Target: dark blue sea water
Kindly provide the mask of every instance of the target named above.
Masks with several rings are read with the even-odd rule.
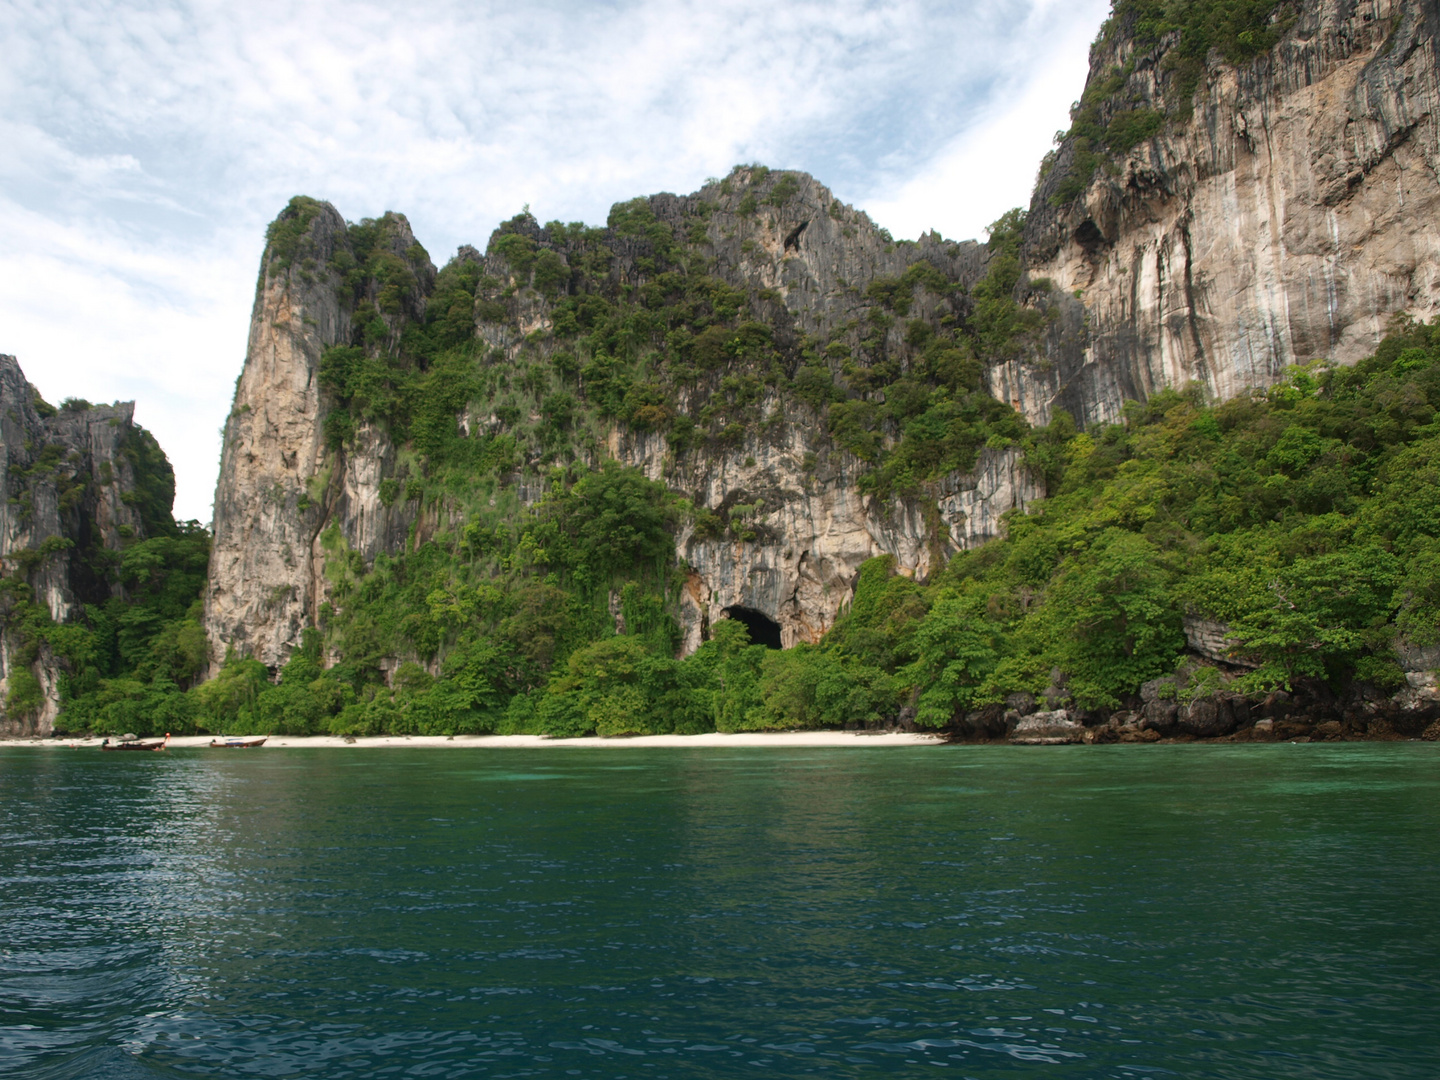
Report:
[[[277,750],[119,755],[52,749],[0,750],[0,1072],[23,1077],[572,1077],[640,1080],[689,1077],[1422,1078],[1440,1077],[1440,747],[1417,743],[1265,746],[972,747],[809,750]]]

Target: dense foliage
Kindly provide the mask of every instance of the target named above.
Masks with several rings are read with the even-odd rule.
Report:
[[[1373,358],[1350,369],[1313,365],[1269,391],[1210,407],[1194,392],[1167,392],[1129,411],[1123,423],[1078,435],[1065,416],[1023,437],[1029,465],[1048,476],[1052,497],[1012,521],[1008,538],[962,554],[923,586],[897,574],[883,558],[864,566],[852,604],[822,644],[776,652],[748,644],[739,623],[724,622],[697,655],[676,662],[663,611],[641,614],[638,564],[606,563],[610,573],[633,577],[625,592],[627,634],[588,631],[546,681],[512,681],[484,712],[444,713],[448,684],[476,675],[474,643],[434,681],[417,671],[383,702],[389,724],[362,730],[533,730],[561,734],[825,726],[878,722],[914,701],[922,724],[942,727],[1015,691],[1059,690],[1079,708],[1114,708],[1133,696],[1141,682],[1172,671],[1186,647],[1179,622],[1186,611],[1228,622],[1255,691],[1314,677],[1340,687],[1356,679],[1390,690],[1400,681],[1391,646],[1397,629],[1417,641],[1435,640],[1440,612],[1440,519],[1431,493],[1440,474],[1440,328],[1407,325],[1388,339]],[[576,569],[565,540],[604,520],[586,506],[584,481],[555,490],[515,546],[550,558],[552,588],[572,588]],[[662,547],[664,495],[654,490],[651,534]],[[447,618],[456,601],[447,593],[430,604]],[[468,625],[500,627],[496,614],[474,614]],[[521,671],[522,665],[490,658],[493,670]],[[631,475],[628,484],[638,498],[649,484]],[[563,639],[564,628],[551,626],[544,641]],[[622,550],[647,550],[627,538]],[[499,674],[483,685],[502,690]]]
[[[87,627],[41,627],[69,655],[87,660],[71,684],[65,722],[75,729],[378,733],[535,732],[566,735],[846,726],[888,722],[909,703],[923,726],[948,727],[1017,691],[1046,692],[1083,709],[1109,709],[1131,701],[1140,683],[1173,670],[1186,649],[1180,623],[1186,611],[1226,622],[1248,671],[1241,685],[1257,691],[1310,679],[1394,689],[1402,678],[1392,650],[1398,633],[1419,644],[1440,640],[1440,423],[1440,326],[1403,325],[1367,361],[1348,369],[1312,364],[1269,391],[1208,407],[1196,391],[1167,392],[1129,409],[1123,423],[1079,434],[1065,416],[1023,437],[1028,464],[1049,479],[1051,497],[1010,521],[1009,537],[963,553],[923,585],[897,574],[887,558],[864,565],[851,603],[823,642],[776,652],[751,643],[740,622],[722,621],[695,655],[676,661],[674,527],[688,507],[659,484],[612,463],[598,471],[555,469],[547,496],[529,512],[510,506],[404,554],[340,572],[327,649],[314,631],[272,685],[262,665],[232,656],[217,679],[181,692],[199,669],[194,602],[203,566],[203,535],[187,529],[127,548],[117,570],[133,591],[133,605],[89,612]],[[414,655],[385,681],[383,668],[399,643]]]
[[[1358,367],[1296,369],[1280,387],[1215,406],[1195,390],[1162,393],[1110,426],[1078,434],[1066,415],[1037,431],[982,389],[985,365],[1019,356],[1048,323],[1044,285],[1026,282],[1018,254],[1025,216],[1013,211],[992,226],[985,275],[965,286],[930,257],[852,293],[858,316],[821,341],[801,333],[775,293],[727,285],[716,260],[730,222],[765,222],[801,189],[795,175],[745,167],[661,215],[652,199],[616,205],[604,230],[517,217],[495,233],[487,257],[466,249],[437,273],[395,216],[348,226],[327,266],[317,263],[303,229],[320,210],[300,199],[272,230],[272,260],[317,283],[327,272],[352,315],[353,336],[320,358],[329,461],[294,512],[310,513],[346,456],[396,447],[378,498],[411,526],[405,543],[368,561],[333,527],[319,533],[331,586],[316,625],[279,673],[237,654],[200,686],[206,647],[198,616],[208,536],[168,521],[167,467],[146,442],[132,449],[147,537],[94,557],[97,592],[78,623],[55,627],[15,578],[4,585],[9,622],[35,655],[47,648],[65,661],[63,725],[71,730],[619,734],[885,724],[911,706],[924,726],[950,727],[1022,690],[1089,710],[1122,707],[1145,681],[1173,670],[1186,648],[1180,622],[1186,613],[1227,623],[1255,691],[1304,679],[1395,687],[1394,635],[1432,640],[1440,607],[1440,522],[1426,493],[1437,471],[1440,329],[1404,324]],[[687,465],[799,423],[822,452],[840,454],[867,495],[928,503],[935,478],[972,466],[981,447],[1018,446],[1050,497],[1011,519],[1007,538],[955,556],[922,584],[898,574],[885,559],[865,564],[849,606],[823,641],[776,651],[750,641],[742,623],[723,620],[696,654],[677,660],[683,567],[673,539],[683,529],[741,544],[764,539],[765,491],[710,507],[683,496]],[[608,460],[615,432],[664,448],[657,480]],[[12,679],[13,706],[40,690]],[[860,221],[837,203],[829,212],[846,229]]]
[[[610,427],[664,434],[673,466],[689,455],[733,448],[756,429],[817,420],[839,447],[876,466],[870,490],[914,492],[925,481],[972,464],[980,446],[1018,439],[1024,427],[1012,410],[981,390],[985,359],[1011,358],[1044,324],[1043,302],[1018,303],[1020,212],[1012,212],[992,227],[990,272],[968,292],[933,262],[918,259],[901,276],[873,281],[859,301],[864,313],[821,341],[797,332],[778,293],[736,288],[718,278],[709,223],[718,200],[736,197],[747,218],[783,206],[799,189],[794,174],[745,167],[707,189],[679,221],[660,221],[648,199],[618,204],[604,229],[554,222],[542,227],[526,213],[500,226],[489,253],[508,274],[484,273],[478,255],[460,256],[440,272],[422,318],[403,317],[417,288],[414,269],[387,238],[388,219],[351,227],[365,239],[365,263],[344,252],[333,263],[355,290],[357,338],[325,353],[319,375],[334,400],[325,422],[330,447],[343,451],[369,424],[419,452],[403,490],[406,498],[463,494],[452,480],[600,458]],[[507,327],[536,314],[545,317],[514,355],[476,340],[473,325]],[[708,528],[731,529],[729,507],[703,508]],[[457,428],[453,418],[466,410],[484,431],[478,438]]]

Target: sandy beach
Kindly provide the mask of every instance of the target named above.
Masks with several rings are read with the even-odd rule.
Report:
[[[805,731],[781,732],[712,733],[692,735],[656,735],[621,738],[597,738],[553,739],[532,735],[382,736],[347,739],[336,736],[269,736],[261,749],[335,747],[339,748],[426,747],[460,749],[607,748],[725,748],[748,747],[804,748],[809,747],[878,747],[938,745],[943,739],[930,733],[883,732]],[[102,738],[14,738],[0,739],[0,747],[99,748]],[[173,737],[169,744],[171,749],[208,748],[212,735]]]

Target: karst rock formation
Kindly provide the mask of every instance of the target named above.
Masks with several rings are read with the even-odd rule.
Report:
[[[258,286],[247,359],[225,429],[206,622],[212,640],[277,665],[294,648],[327,599],[327,530],[338,526],[347,558],[399,551],[453,525],[444,506],[385,500],[381,491],[404,468],[399,451],[378,428],[361,425],[352,444],[339,452],[327,447],[322,430],[327,403],[317,372],[326,347],[351,340],[350,310],[341,301],[335,254],[346,249],[348,226],[334,208],[323,204],[309,221],[294,258],[282,262],[271,245]],[[784,644],[819,638],[846,599],[858,565],[877,554],[892,553],[904,570],[924,574],[935,553],[935,529],[913,501],[867,499],[855,486],[862,464],[830,449],[822,428],[798,422],[761,427],[721,453],[693,452],[677,461],[660,433],[612,428],[603,452],[714,507],[737,501],[768,507],[754,541],[678,536],[678,549],[691,571],[682,596],[687,648],[698,646],[709,624],[734,606],[761,613],[779,624]],[[718,275],[749,294],[777,297],[779,322],[793,334],[824,334],[865,314],[864,288],[873,280],[896,277],[917,260],[939,262],[959,282],[977,281],[987,262],[983,245],[926,239],[915,245],[895,245],[859,213],[837,207],[832,193],[806,176],[785,206],[754,214],[738,213],[742,196],[711,190],[687,197],[659,195],[647,201],[660,222],[679,225],[704,198],[715,207],[707,224]],[[999,533],[1002,514],[1039,496],[1039,490],[1010,448],[983,451],[973,472],[944,478],[934,494],[950,548],[972,545]],[[477,335],[514,364],[529,336],[550,326],[550,303],[533,290],[518,289],[500,319],[476,314]],[[385,240],[425,290],[436,274],[401,216],[389,215]],[[615,275],[644,280],[634,263],[645,256],[617,237]],[[513,283],[515,274],[501,255],[482,256],[471,249],[458,256],[481,261],[488,275]],[[527,503],[541,494],[534,477],[514,477]],[[395,312],[395,324],[421,316],[419,309]],[[457,422],[478,428],[487,418],[461,415]]]
[[[1142,49],[1120,24],[1096,43],[1090,79],[1120,85],[1100,107],[1102,123],[1120,109],[1169,112],[1164,130],[1102,163],[1078,196],[1056,199],[1078,153],[1073,139],[1061,144],[1035,191],[1024,230],[1018,301],[1044,315],[1044,329],[1020,355],[984,358],[990,393],[1041,425],[1063,408],[1082,426],[1116,419],[1125,401],[1194,382],[1219,400],[1275,382],[1288,366],[1322,358],[1345,364],[1370,353],[1394,316],[1432,317],[1440,304],[1440,142],[1435,3],[1302,3],[1271,51],[1239,66],[1213,54],[1205,63],[1188,114],[1176,109],[1171,37]],[[351,232],[334,207],[317,204],[284,251],[271,242],[260,273],[246,362],[226,425],[206,621],[217,660],[230,647],[278,666],[321,616],[334,552],[368,561],[454,526],[445,505],[383,498],[384,485],[405,473],[404,454],[378,427],[361,424],[345,450],[328,448],[322,429],[328,404],[316,372],[326,347],[356,340],[354,297],[341,286]],[[757,425],[724,449],[671,453],[662,434],[612,425],[603,452],[711,508],[740,503],[763,508],[749,539],[679,534],[676,546],[690,574],[681,599],[687,651],[734,607],[776,621],[784,644],[815,640],[832,624],[864,559],[888,552],[903,572],[923,576],[938,555],[980,543],[1004,529],[1003,515],[1044,495],[1012,447],[985,448],[971,471],[944,476],[917,498],[867,496],[857,483],[865,465],[834,446],[822,426],[791,409],[782,422]],[[683,231],[706,203],[703,240],[716,276],[745,294],[752,310],[793,340],[825,340],[866,319],[869,287],[923,261],[939,269],[961,295],[984,276],[991,254],[983,243],[945,241],[934,235],[899,244],[813,179],[793,172],[787,197],[745,206],[745,190],[773,191],[743,170],[690,196],[657,195],[645,201],[659,223]],[[476,301],[475,330],[496,363],[518,363],[526,346],[545,356],[554,306],[492,247],[460,251],[508,287],[502,311]],[[406,322],[420,319],[437,272],[400,215],[387,215],[381,241],[407,269],[415,288],[384,320],[397,340]],[[646,283],[645,242],[616,234],[611,275],[626,288]],[[914,317],[965,319],[965,302],[916,290]],[[533,471],[519,470],[513,481],[527,503],[541,494]],[[903,325],[897,321],[886,341],[904,361]],[[538,248],[565,250],[532,222]],[[494,419],[461,414],[466,431]]]
[[[915,484],[875,483],[878,458],[841,439],[824,403],[884,403],[917,370],[927,340],[954,341],[983,389],[1036,426],[1067,413],[1081,428],[1118,420],[1126,401],[1189,385],[1216,401],[1275,384],[1292,365],[1366,357],[1398,315],[1425,320],[1440,314],[1440,67],[1435,56],[1440,3],[1390,0],[1304,0],[1276,7],[1272,48],[1181,57],[1182,35],[1143,33],[1123,3],[1097,41],[1075,125],[1046,161],[1010,247],[929,235],[900,243],[808,175],[746,166],[688,196],[662,194],[620,205],[603,231],[541,225],[526,213],[498,229],[484,252],[463,246],[440,272],[398,213],[353,225],[328,203],[296,198],[272,225],[259,273],[246,358],[225,427],[204,618],[214,672],[231,652],[280,668],[313,627],[323,631],[341,577],[465,527],[465,507],[423,484],[425,455],[379,419],[347,415],[343,438],[326,428],[342,407],[320,373],[328,349],[399,358],[439,310],[485,369],[517,384],[564,367],[579,419],[563,452],[531,441],[493,477],[509,506],[535,506],[555,464],[635,466],[695,508],[676,533],[682,651],[694,651],[723,617],[770,620],[782,645],[817,641],[836,620],[866,559],[889,554],[900,572],[922,578],[949,555],[1003,533],[1006,519],[1046,494],[1015,440],[997,435]],[[45,405],[10,357],[0,357],[0,557],[14,586],[1,598],[0,727],[14,733],[45,733],[58,710],[60,672],[40,641],[17,630],[27,603],[61,623],[120,588],[102,569],[168,517],[168,466],[127,406]],[[764,338],[768,368],[729,382],[727,360],[671,380],[656,414],[704,419],[708,397],[746,395],[746,422],[678,439],[674,426],[629,421],[596,406],[573,322],[587,294],[638,310],[675,270],[703,269],[737,341],[753,328]],[[539,398],[530,417],[471,401],[443,420],[462,436],[480,439],[541,422]],[[1004,259],[1019,259],[1003,299],[1021,333],[979,333],[980,306]],[[897,424],[869,431],[883,454],[903,437]],[[658,386],[676,360],[666,339],[653,361]],[[471,272],[460,302],[444,281],[456,268]]]
[[[1026,262],[1032,278],[1049,278],[1069,309],[1046,343],[1043,366],[1028,359],[991,368],[991,390],[1037,421],[1062,407],[1084,422],[1114,419],[1125,399],[1143,400],[1159,388],[1197,382],[1218,400],[1274,382],[1288,367],[1322,358],[1350,364],[1372,352],[1396,313],[1431,319],[1440,305],[1440,68],[1435,55],[1440,6],[1430,0],[1367,0],[1339,3],[1312,1],[1280,9],[1291,21],[1272,51],[1238,67],[1211,55],[1191,103],[1176,101],[1172,37],[1142,49],[1120,25],[1091,52],[1090,88],[1112,78],[1119,85],[1099,108],[1101,125],[1123,110],[1173,112],[1188,103],[1192,113],[1102,166],[1079,197],[1054,205],[1078,154],[1074,138],[1063,143],[1034,193],[1026,230]]]
[[[134,403],[92,406],[83,402],[68,402],[58,410],[44,402],[25,377],[15,357],[0,354],[0,557],[6,579],[0,602],[0,735],[48,734],[60,707],[59,683],[63,673],[47,642],[26,631],[23,608],[32,604],[58,623],[69,622],[79,605],[100,602],[122,587],[107,580],[106,565],[125,544],[143,539],[155,528],[158,507],[168,519],[174,476],[152,436],[133,422]]]

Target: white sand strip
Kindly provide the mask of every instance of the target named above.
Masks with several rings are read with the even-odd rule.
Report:
[[[380,747],[413,747],[523,749],[547,747],[663,748],[808,747],[868,747],[934,745],[943,740],[930,733],[817,731],[757,732],[638,736],[634,737],[554,739],[531,735],[384,736],[355,738],[352,742],[337,736],[269,736],[261,749],[333,747],[369,748]],[[103,739],[98,738],[0,739],[0,746],[37,746],[85,748],[98,748]],[[171,749],[209,747],[213,737],[208,735],[171,738]]]

